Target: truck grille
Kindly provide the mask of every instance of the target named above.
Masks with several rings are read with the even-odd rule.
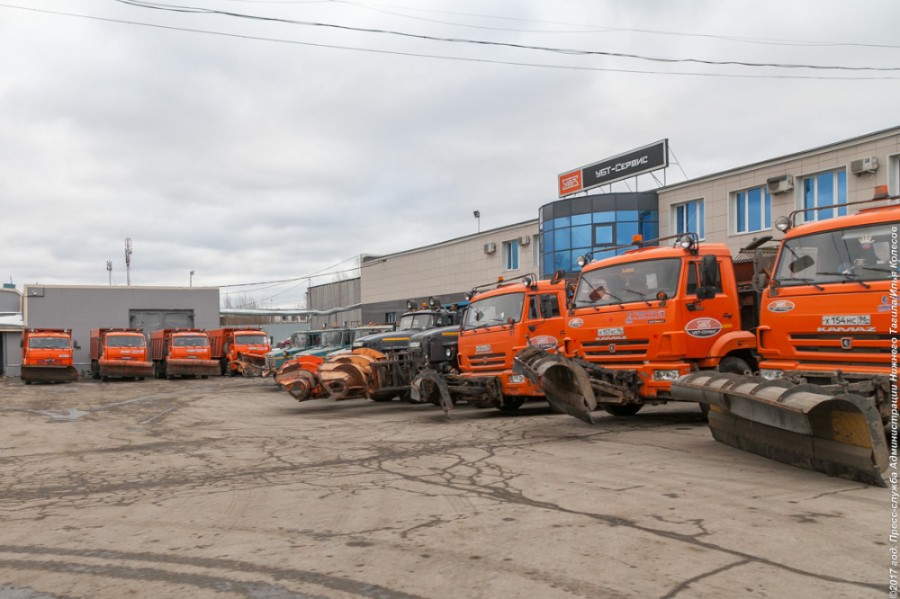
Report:
[[[508,368],[506,355],[502,353],[474,354],[467,357],[471,370],[478,372],[503,370]]]
[[[891,338],[890,334],[865,333],[818,333],[814,334],[790,334],[790,341],[798,358],[802,360],[825,360],[843,362],[850,356],[856,361],[864,361],[868,359],[876,363],[887,363],[891,352]]]
[[[645,339],[625,339],[621,340],[583,342],[583,350],[586,358],[591,361],[595,361],[600,357],[611,360],[617,357],[621,357],[625,359],[632,360],[645,357],[647,355],[649,340]]]

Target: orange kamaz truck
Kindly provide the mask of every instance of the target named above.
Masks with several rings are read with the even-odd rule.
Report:
[[[139,329],[115,328],[99,328],[91,330],[90,347],[91,373],[94,379],[107,380],[111,377],[132,378],[140,380],[153,375],[153,364],[149,359],[146,339],[143,333]]]
[[[219,362],[211,358],[211,351],[209,337],[204,329],[163,329],[151,332],[151,356],[154,367],[154,374],[156,378],[167,378],[171,379],[177,376],[200,376],[205,379],[210,375],[219,374]]]
[[[70,329],[28,328],[23,331],[22,348],[22,362],[20,378],[27,385],[36,382],[56,383],[61,382],[71,382],[77,380],[78,372],[74,366],[73,351],[79,348],[78,344],[72,340],[72,333]]]
[[[545,393],[539,384],[514,370],[514,358],[529,347],[554,353],[565,334],[565,313],[567,285],[560,272],[550,280],[538,280],[531,275],[478,287],[472,290],[458,333],[446,338],[450,343],[434,343],[423,351],[423,361],[431,365],[447,363],[441,357],[451,347],[457,362],[456,368],[424,368],[413,382],[413,398],[441,405],[448,412],[457,401],[462,400],[479,407],[492,407],[505,411],[514,411],[531,399],[545,400]],[[573,393],[566,393],[571,387],[554,389],[557,403],[573,403],[580,408],[584,402],[584,395],[579,388]]]
[[[225,328],[208,330],[211,346],[211,357],[219,362],[221,375],[237,376],[235,375],[260,376],[265,366],[265,356],[272,349],[269,338],[265,331],[257,327],[242,327],[238,328]]]
[[[591,422],[590,408],[597,404],[615,416],[634,416],[644,405],[672,401],[671,384],[680,376],[698,370],[745,372],[757,368],[755,329],[758,323],[758,295],[753,286],[754,274],[774,259],[775,249],[764,245],[772,237],[762,237],[733,258],[726,244],[701,242],[692,233],[654,240],[655,244],[672,241],[670,245],[642,246],[608,258],[593,263],[586,256],[574,296],[568,307],[559,355],[533,348],[517,357],[518,368],[545,389],[549,401],[571,413],[572,402],[563,400],[553,391],[586,375],[591,382],[582,413],[574,415]]]
[[[773,271],[763,286],[758,334],[759,376],[719,375],[701,372],[680,379],[672,388],[680,399],[699,401],[709,407],[709,426],[716,440],[783,462],[884,487],[891,464],[885,433],[896,433],[898,408],[896,371],[898,327],[898,231],[900,227],[900,205],[883,190],[873,200],[797,211],[776,221],[776,228],[786,233]],[[849,205],[860,208],[858,212],[848,215]]]

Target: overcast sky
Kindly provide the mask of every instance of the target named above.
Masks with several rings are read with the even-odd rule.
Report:
[[[126,284],[124,239],[132,238],[132,285],[185,285],[210,286],[300,279],[279,284],[228,288],[236,297],[256,299],[262,306],[297,306],[307,285],[327,282],[321,273],[352,268],[359,254],[392,253],[474,233],[478,209],[483,230],[537,218],[539,206],[557,199],[556,174],[666,138],[680,167],[670,167],[665,178],[672,183],[896,126],[900,94],[900,1],[830,0],[645,0],[393,0],[329,1],[173,0],[169,3],[104,0],[0,0],[0,281],[17,283],[105,285],[111,260],[113,284]],[[724,64],[737,63],[842,67],[822,69]]]

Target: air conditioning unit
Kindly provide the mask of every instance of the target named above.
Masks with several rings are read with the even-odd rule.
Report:
[[[866,157],[861,159],[851,161],[850,168],[851,173],[857,175],[876,172],[878,168],[878,161],[876,157]]]
[[[492,242],[491,242],[484,244],[484,252],[487,254],[494,254],[496,251],[496,243]]]
[[[790,175],[781,175],[783,176],[774,177],[767,179],[767,189],[769,193],[775,195],[790,192],[794,186],[793,177]]]
[[[526,246],[530,244],[531,242],[531,237],[527,235],[520,237],[520,243],[522,246]]]

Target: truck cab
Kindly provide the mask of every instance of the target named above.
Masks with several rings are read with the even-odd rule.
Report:
[[[796,384],[808,383],[873,397],[886,422],[890,416],[890,386],[892,338],[891,331],[896,331],[896,278],[896,243],[900,220],[900,206],[895,204],[864,209],[854,214],[792,226],[797,213],[775,223],[785,234],[775,268],[761,299],[761,324],[758,330],[761,376],[767,379],[785,379]]]
[[[322,345],[320,330],[295,331],[290,338],[290,344],[288,347],[272,349],[265,354],[265,367],[264,376],[274,376],[282,365],[287,361],[298,354]]]
[[[36,382],[54,383],[59,382],[71,382],[77,380],[78,373],[74,366],[73,350],[78,348],[78,344],[73,342],[71,329],[40,329],[31,328],[23,330],[22,351],[21,380],[27,385]]]
[[[206,331],[202,329],[163,329],[151,332],[151,353],[154,365],[154,371],[156,378],[167,378],[171,379],[177,376],[200,376],[204,378],[219,373],[219,362],[211,358],[211,349],[209,337]]]
[[[94,379],[106,380],[110,377],[133,378],[141,380],[153,374],[153,365],[148,356],[147,341],[142,331],[135,329],[111,329],[104,328],[91,330],[91,344],[90,348],[91,372]]]
[[[758,294],[754,287],[754,273],[774,257],[774,248],[763,247],[769,236],[754,242],[733,259],[725,244],[702,243],[690,232],[654,241],[675,240],[671,246],[646,246],[636,239],[639,247],[594,263],[584,258],[574,297],[568,306],[565,337],[560,347],[565,366],[541,381],[551,403],[570,406],[572,402],[556,401],[548,390],[585,375],[591,380],[588,406],[595,401],[613,415],[634,415],[644,404],[671,401],[670,386],[675,379],[694,370],[749,371],[756,367],[755,358]],[[536,381],[541,375],[539,365],[553,361],[537,352],[521,358],[522,370]],[[566,410],[588,421],[590,415]]]
[[[218,360],[220,364],[220,374],[232,376],[243,374],[244,369],[249,366],[249,361],[257,360],[262,365],[265,355],[271,350],[271,346],[268,335],[261,329],[257,327],[243,327],[215,329],[208,332],[210,338],[212,358]]]

